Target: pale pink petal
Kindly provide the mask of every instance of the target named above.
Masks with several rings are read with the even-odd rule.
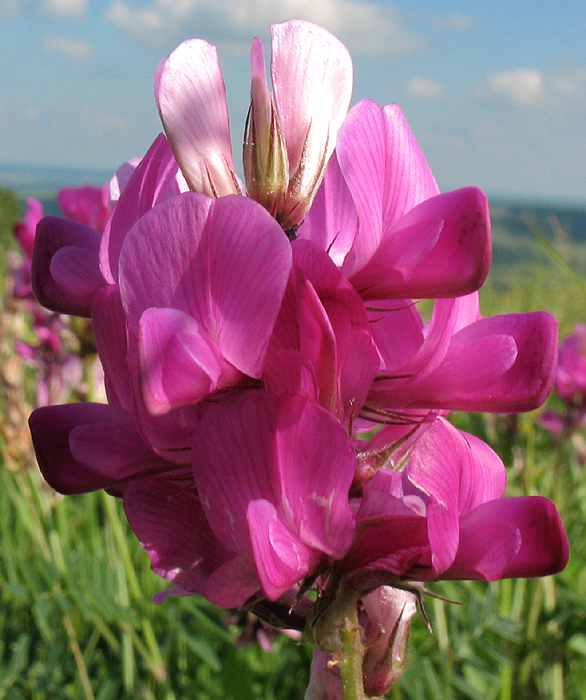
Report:
[[[184,42],[159,64],[155,79],[155,94],[161,119],[177,160],[192,191],[217,197],[241,193],[235,177],[231,151],[229,121],[224,84],[215,46],[200,39],[192,39]]]
[[[309,684],[304,696],[304,700],[344,700],[344,693],[338,665],[332,662],[332,657],[329,653],[321,651],[314,645],[313,652],[313,657],[311,667]]]
[[[299,190],[304,191],[312,187],[317,175],[321,176],[335,146],[336,136],[348,109],[352,88],[352,65],[350,55],[342,43],[325,29],[304,20],[293,20],[272,25],[272,53],[271,72],[275,102],[288,150],[291,177],[301,168],[302,176],[298,185]]]
[[[366,639],[366,646],[363,664],[364,688],[369,697],[387,695],[394,683],[401,675],[406,668],[410,626],[411,620],[417,611],[417,600],[414,593],[389,586],[381,586],[375,591],[363,597],[362,602],[367,618],[363,623]]]

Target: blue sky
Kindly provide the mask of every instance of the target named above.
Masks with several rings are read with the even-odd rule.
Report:
[[[183,40],[197,35],[218,44],[228,92],[235,154],[239,152],[249,89],[248,49],[254,34],[268,40],[268,23],[294,17],[308,18],[330,29],[345,42],[353,55],[355,75],[354,101],[369,96],[381,104],[400,103],[443,190],[476,184],[492,195],[586,204],[586,4],[545,1],[435,2],[431,0],[101,0],[0,0],[0,163],[115,169],[121,162],[144,153],[160,129],[153,96],[153,75],[158,62]]]

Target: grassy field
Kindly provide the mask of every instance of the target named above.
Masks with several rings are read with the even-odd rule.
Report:
[[[24,331],[13,303],[5,296],[1,301],[0,374],[1,445],[4,464],[0,472],[0,700],[130,700],[204,700],[301,699],[308,680],[311,649],[280,634],[269,652],[245,641],[256,633],[250,622],[243,636],[243,621],[196,598],[169,599],[159,607],[150,598],[167,585],[150,571],[148,558],[126,524],[119,502],[101,493],[62,498],[43,485],[35,466],[25,423],[33,396],[33,377],[14,354],[12,341]],[[455,424],[482,437],[498,451],[509,468],[509,495],[540,494],[553,498],[561,512],[570,539],[571,555],[567,570],[553,579],[504,581],[498,584],[455,582],[431,585],[433,591],[461,604],[429,599],[425,606],[434,629],[431,634],[419,613],[412,630],[409,662],[406,673],[390,694],[390,699],[429,700],[581,700],[586,694],[586,477],[576,441],[559,444],[536,422],[537,413],[515,417],[463,414],[453,416]],[[586,281],[580,258],[581,241],[550,235],[557,248],[549,254],[528,232],[532,220],[516,216],[522,235],[500,228],[511,210],[494,213],[499,252],[508,247],[520,251],[518,259],[502,254],[480,296],[483,314],[546,309],[557,315],[562,335],[568,333],[575,322],[586,322]],[[0,244],[5,252],[10,243],[10,224],[19,213],[18,202],[6,192],[0,198]],[[535,211],[533,224],[543,231],[557,222]]]

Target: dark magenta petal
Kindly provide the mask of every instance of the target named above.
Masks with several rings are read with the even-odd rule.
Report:
[[[168,470],[172,466],[149,450],[138,434],[131,415],[122,410],[108,405],[88,403],[78,403],[40,408],[34,411],[29,422],[38,463],[45,479],[56,490],[64,494],[83,493],[113,486],[156,472]]]
[[[101,237],[99,232],[87,226],[56,217],[45,217],[38,224],[33,253],[31,275],[32,286],[36,297],[42,305],[57,312],[89,318],[92,293],[105,282],[100,272],[98,254]],[[78,265],[83,260],[83,275],[81,275]],[[57,280],[53,275],[54,270]]]

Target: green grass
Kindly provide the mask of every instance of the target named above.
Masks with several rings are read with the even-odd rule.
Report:
[[[102,493],[62,498],[44,486],[34,465],[11,400],[31,401],[31,387],[8,386],[6,376],[10,351],[10,337],[3,339],[3,380],[0,411],[4,418],[2,453],[10,456],[10,468],[0,468],[0,700],[121,700],[143,698],[147,700],[290,700],[302,698],[309,674],[311,648],[280,635],[269,654],[255,645],[237,646],[239,627],[226,623],[227,613],[198,598],[169,599],[159,607],[150,598],[167,584],[150,571],[148,558],[128,527],[119,502]],[[558,445],[535,422],[536,413],[516,417],[458,414],[452,419],[460,427],[481,436],[499,452],[509,467],[509,495],[538,494],[554,498],[562,514],[571,544],[570,564],[562,574],[542,580],[515,580],[492,584],[454,582],[433,584],[432,590],[462,605],[429,598],[425,604],[434,629],[431,634],[419,613],[412,628],[409,662],[405,674],[389,695],[394,700],[580,700],[585,697],[586,659],[586,475],[571,442]],[[576,321],[586,321],[586,296],[577,281],[545,253],[542,259],[495,269],[480,296],[483,314],[548,309],[558,316],[562,334],[569,332]]]

